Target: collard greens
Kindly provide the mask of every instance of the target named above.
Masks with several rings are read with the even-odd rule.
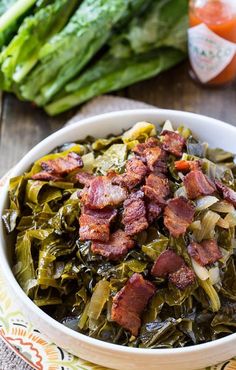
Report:
[[[148,229],[134,236],[136,246],[118,261],[112,261],[91,252],[91,241],[81,241],[79,237],[79,219],[82,205],[79,195],[83,186],[76,180],[76,174],[85,172],[91,175],[106,175],[108,171],[114,171],[119,174],[124,172],[127,160],[133,156],[132,149],[136,144],[158,134],[151,123],[140,123],[133,128],[117,137],[112,136],[95,140],[90,138],[78,143],[67,143],[34,163],[27,173],[12,179],[9,186],[9,205],[2,216],[7,232],[12,234],[15,240],[14,255],[14,273],[21,287],[30,298],[48,314],[72,329],[101,340],[129,346],[147,348],[172,348],[207,342],[235,332],[236,322],[236,290],[235,225],[232,221],[233,205],[217,197],[209,196],[195,201],[196,210],[193,223],[184,235],[177,238],[171,237],[161,217],[156,219]],[[195,271],[197,280],[182,291],[164,278],[157,278],[150,274],[151,267],[158,257],[169,248],[182,257],[187,265],[193,268],[193,262],[186,248],[191,237],[198,241],[209,237],[217,239],[223,257],[214,264]],[[112,299],[134,273],[141,274],[152,282],[157,289],[142,316],[142,324],[138,337],[132,337],[129,331],[111,320]],[[186,139],[186,148],[183,156],[184,160],[191,158],[202,160],[205,173],[214,167],[211,177],[214,181],[220,176],[225,185],[235,188],[235,174],[234,155],[219,149],[208,149],[191,136],[191,131],[180,127],[179,131]],[[66,157],[70,151],[81,155],[84,162],[83,167],[57,181],[45,181],[35,180],[31,177],[40,171],[42,162]],[[185,194],[181,174],[174,169],[173,156],[170,156],[168,176],[173,194]],[[117,223],[121,226],[122,205],[118,209]],[[219,170],[224,166],[224,171]]]

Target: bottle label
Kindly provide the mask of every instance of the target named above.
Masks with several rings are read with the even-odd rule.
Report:
[[[201,24],[188,29],[188,41],[189,55],[192,66],[196,74],[201,82],[205,83],[211,80],[219,75],[231,62],[236,53],[236,44],[225,39],[219,36],[212,31],[204,24]]]

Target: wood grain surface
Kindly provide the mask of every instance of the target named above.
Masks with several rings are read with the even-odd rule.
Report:
[[[118,93],[118,95],[129,97],[138,100],[163,108],[184,110],[203,114],[223,120],[236,126],[236,82],[224,87],[216,88],[205,88],[194,83],[190,78],[188,74],[188,65],[184,63],[155,78],[134,85]],[[36,144],[51,133],[61,128],[66,121],[76,113],[77,109],[72,110],[66,113],[53,118],[47,116],[44,111],[35,107],[28,103],[18,101],[17,98],[9,94],[2,94],[0,93],[0,176],[2,175],[21,159],[24,154]]]

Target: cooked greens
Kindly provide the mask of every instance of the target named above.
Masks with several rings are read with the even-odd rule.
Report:
[[[235,225],[235,172],[234,155],[219,149],[210,149],[191,136],[191,131],[183,127],[174,132],[170,122],[165,123],[164,130],[147,122],[141,122],[119,136],[95,139],[90,137],[77,143],[67,143],[35,162],[29,171],[11,180],[9,187],[9,205],[2,216],[6,229],[15,239],[13,271],[19,284],[33,302],[54,318],[68,327],[97,339],[127,346],[145,348],[174,348],[207,342],[235,332],[236,322],[235,308],[236,290]],[[136,278],[136,284],[144,284],[154,291],[143,310],[135,311],[137,295],[128,285]],[[160,181],[168,180],[169,191],[167,199],[159,198],[152,202],[149,197],[152,179]],[[145,217],[154,216],[144,225],[140,220],[140,211],[126,224],[127,208],[133,199],[141,205],[145,203],[146,211]],[[174,226],[170,221],[173,216],[170,211],[179,200],[189,207],[187,211],[195,215],[189,218],[187,226],[183,228],[186,218],[179,209],[179,217],[174,216]],[[135,319],[139,315],[141,322],[137,335],[131,335],[133,329],[124,321],[131,313]],[[200,177],[208,182],[204,184],[196,182],[196,188],[204,194],[192,195],[188,178],[194,181]],[[140,164],[140,158],[149,171],[145,178],[137,180],[137,168]],[[163,157],[151,171],[150,155],[161,151]],[[98,239],[106,236],[108,226],[110,235],[102,241],[83,235],[92,226]],[[108,207],[100,208],[107,183],[111,192],[116,189],[115,194],[106,194],[103,202],[110,202]],[[130,303],[120,309],[119,304],[120,295]],[[151,204],[159,207],[159,214],[149,213]],[[99,210],[95,205],[97,186],[99,191]],[[172,153],[178,149],[182,146],[181,157]],[[175,266],[170,266],[171,258],[175,258]],[[214,166],[214,172],[208,173],[209,166]],[[123,248],[128,239],[128,246],[124,253]],[[135,168],[129,169],[131,163],[137,164]],[[176,141],[168,141],[174,134]],[[124,195],[128,199],[116,200]],[[128,288],[133,294],[129,298]],[[134,211],[136,203],[131,204]],[[231,176],[225,176],[226,170]]]

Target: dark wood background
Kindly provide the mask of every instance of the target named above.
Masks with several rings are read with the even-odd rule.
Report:
[[[120,95],[152,104],[159,107],[164,108],[183,110],[204,114],[216,118],[221,119],[236,126],[236,82],[224,87],[216,88],[208,88],[199,86],[192,81],[188,74],[188,65],[184,63],[155,78],[134,85],[118,93]],[[0,111],[0,176],[9,170],[12,166],[18,162],[27,151],[40,141],[51,133],[61,128],[66,121],[75,114],[78,108],[61,115],[53,118],[49,117],[40,109],[33,107],[31,104],[18,101],[13,95],[7,94],[1,94]]]

